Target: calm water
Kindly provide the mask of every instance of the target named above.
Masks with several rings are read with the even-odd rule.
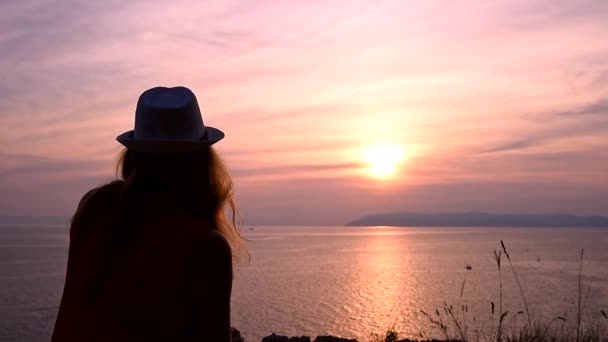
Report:
[[[252,261],[243,260],[236,266],[233,296],[233,325],[241,329],[247,341],[257,341],[272,332],[294,335],[332,334],[365,339],[370,333],[392,326],[414,338],[422,331],[433,337],[426,319],[419,310],[431,312],[443,306],[443,301],[457,305],[462,284],[466,280],[461,304],[467,304],[469,320],[475,315],[477,324],[488,326],[490,317],[490,301],[498,301],[498,272],[491,252],[500,247],[500,239],[505,240],[532,311],[544,317],[552,317],[569,312],[568,317],[574,317],[577,294],[577,275],[580,249],[585,248],[584,274],[587,287],[587,313],[598,318],[600,309],[608,310],[608,229],[515,229],[302,227],[257,227],[246,232]],[[0,226],[0,341],[49,341],[64,281],[68,243],[67,228],[56,226]],[[503,274],[505,311],[516,312],[524,308],[510,269],[503,259]]]

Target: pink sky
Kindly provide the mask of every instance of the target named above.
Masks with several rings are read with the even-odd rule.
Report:
[[[608,1],[205,1],[109,1],[87,2],[26,0],[0,3],[0,215],[70,215],[85,190],[111,179],[120,145],[113,138],[132,127],[136,99],[143,90],[158,85],[186,85],[195,91],[203,108],[205,123],[225,130],[228,137],[217,146],[234,174],[239,204],[245,224],[340,224],[367,213],[393,211],[565,212],[608,215]],[[401,146],[406,156],[393,179],[378,180],[366,174],[362,150],[377,143]]]

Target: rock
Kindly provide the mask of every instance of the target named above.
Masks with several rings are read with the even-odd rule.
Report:
[[[237,329],[233,327],[231,327],[231,338],[232,342],[244,342],[244,338],[241,335],[240,331]]]
[[[289,340],[289,342],[311,342],[311,341],[310,337],[306,336],[303,336],[299,337],[291,337]]]
[[[289,342],[289,337],[280,335],[276,335],[275,333],[270,334],[272,335],[267,336],[262,339],[262,342]]]
[[[317,336],[313,342],[359,342],[355,339],[347,339],[331,336]]]
[[[267,336],[262,339],[262,342],[311,342],[311,341],[310,337],[306,336],[296,337],[291,337],[279,335],[272,333],[272,335]]]
[[[396,341],[397,342],[463,342],[465,341],[457,340],[435,340],[437,339],[421,340],[403,339],[401,339]]]

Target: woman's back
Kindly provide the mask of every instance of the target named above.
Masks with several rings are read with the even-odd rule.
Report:
[[[181,340],[201,340],[222,325],[225,335],[229,334],[229,312],[226,308],[230,297],[232,255],[229,246],[223,237],[207,223],[176,206],[170,195],[161,193],[127,193],[125,182],[117,181],[92,191],[84,197],[74,218],[71,230],[71,244],[64,296],[55,331],[53,341]]]

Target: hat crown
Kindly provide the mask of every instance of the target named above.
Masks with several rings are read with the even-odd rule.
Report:
[[[195,95],[190,89],[183,87],[175,87],[171,88],[163,87],[156,87],[143,92],[139,98],[137,105],[135,119],[135,128],[132,136],[137,140],[145,140],[190,141],[200,140],[205,134],[205,127],[203,123],[201,112]]]

